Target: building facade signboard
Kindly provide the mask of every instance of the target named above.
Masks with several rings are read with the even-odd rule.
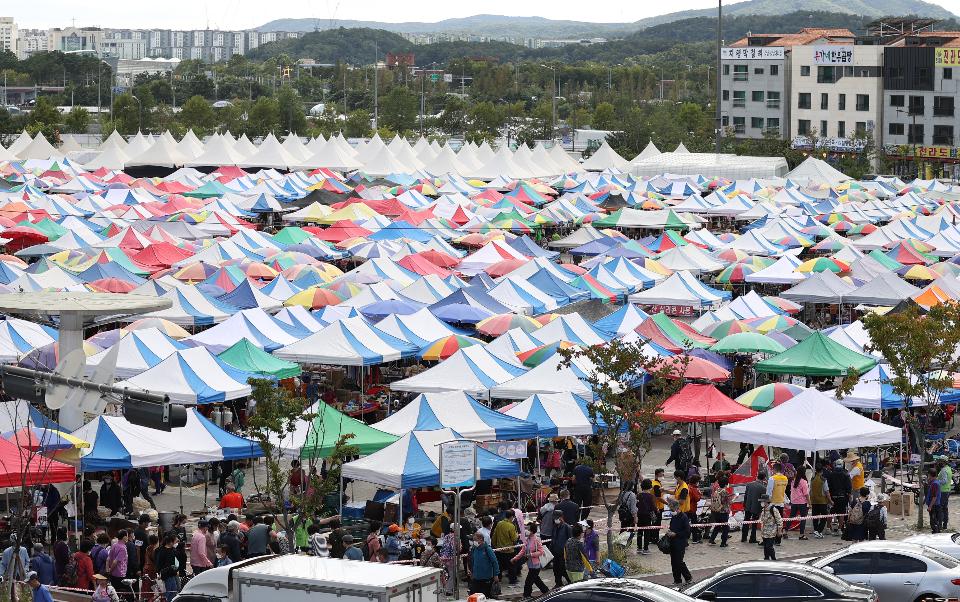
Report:
[[[960,66],[960,47],[944,47],[935,49],[935,65],[939,67],[955,67]]]
[[[813,62],[817,65],[853,65],[854,45],[825,45],[823,46],[813,46]]]
[[[721,58],[724,60],[781,60],[785,58],[784,47],[727,47],[721,49]]]

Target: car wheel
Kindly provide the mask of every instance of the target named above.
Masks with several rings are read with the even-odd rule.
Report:
[[[937,596],[930,594],[926,594],[919,597],[914,601],[917,602],[932,602],[938,598]]]

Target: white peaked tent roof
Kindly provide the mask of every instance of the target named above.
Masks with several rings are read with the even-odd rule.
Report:
[[[424,163],[414,152],[409,144],[405,141],[401,140],[396,146],[396,149],[390,148],[396,158],[402,163],[407,166],[409,171],[419,170],[424,168]]]
[[[322,134],[311,139],[305,144],[305,148],[308,150],[311,155],[322,149],[327,143],[326,139]]]
[[[531,152],[530,159],[533,164],[541,167],[550,175],[558,175],[566,172],[568,166],[565,165],[561,166],[554,160],[549,151],[545,148],[541,142],[538,142]]]
[[[529,147],[524,144],[520,144],[517,149],[513,154],[514,161],[519,166],[527,170],[532,175],[536,177],[555,175],[548,166],[539,165],[534,162],[532,156],[532,152]]]
[[[118,147],[122,150],[126,149],[128,145],[127,141],[123,137],[117,130],[114,130],[101,144],[99,148],[102,151],[106,150],[111,147]]]
[[[143,152],[149,148],[152,143],[151,140],[146,137],[140,131],[136,135],[128,141],[124,150],[128,157],[133,157]]]
[[[579,173],[584,171],[583,167],[565,152],[560,144],[554,144],[548,151],[555,164],[562,169],[563,173]]]
[[[485,139],[479,146],[469,143],[465,146],[469,146],[473,151],[475,156],[482,164],[492,159],[496,152]]]
[[[449,174],[458,175],[462,176],[473,167],[466,167],[460,160],[458,156],[449,146],[445,146],[431,158],[426,159],[424,168],[428,173],[438,176]]]
[[[533,176],[527,169],[516,163],[513,157],[513,153],[504,145],[491,159],[485,162],[481,168],[470,175],[487,180],[492,180],[501,176],[519,179]]]
[[[871,280],[847,295],[844,299],[847,303],[881,306],[895,306],[902,300],[920,293],[920,289],[904,280],[891,270],[879,274]]]
[[[630,163],[635,163],[660,155],[661,151],[657,148],[650,139],[645,147]]]
[[[182,166],[187,159],[177,148],[176,144],[171,139],[161,135],[151,146],[144,151],[131,157],[126,164],[127,168],[139,166],[176,167]]]
[[[436,156],[437,152],[433,148],[427,138],[421,136],[413,145],[412,149],[416,155],[421,161],[426,162]]]
[[[306,168],[327,168],[340,171],[351,171],[359,169],[363,166],[355,157],[352,151],[344,150],[343,146],[331,138],[329,142],[321,143],[318,139],[308,144],[306,148],[312,150],[312,154],[300,163],[297,167]]]
[[[585,161],[581,164],[584,170],[599,171],[611,168],[623,169],[628,167],[629,161],[620,156],[605,140],[600,147]]]
[[[412,170],[401,161],[384,145],[372,156],[363,162],[362,172],[371,176],[383,176],[398,173],[407,173]]]
[[[278,169],[290,169],[301,161],[297,158],[293,157],[281,144],[271,132],[261,143],[255,152],[238,165],[241,167],[256,167]]]
[[[38,134],[26,147],[15,153],[21,160],[59,158],[63,157],[62,153],[52,146],[43,134]]]
[[[61,153],[65,154],[71,152],[83,151],[83,149],[73,134],[66,134],[61,137],[61,143],[59,149]]]
[[[235,142],[234,149],[246,157],[249,157],[257,151],[257,147],[250,140],[244,132]]]
[[[387,146],[380,137],[379,133],[375,133],[373,137],[362,146],[357,149],[357,160],[366,163],[383,149]]]
[[[204,145],[194,133],[192,129],[189,129],[177,145],[177,149],[188,159],[194,158],[200,155],[204,150]]]
[[[429,143],[431,148],[434,152],[438,152],[440,151],[442,145],[436,140],[434,140]]]
[[[698,308],[716,305],[724,299],[711,292],[699,281],[688,272],[684,271],[677,271],[661,283],[649,289],[630,295],[628,302],[647,305],[671,305],[690,306]]]
[[[549,394],[571,393],[586,399],[593,399],[593,392],[590,386],[582,381],[571,367],[561,367],[562,357],[556,352],[533,369],[511,380],[491,388],[490,396],[494,398],[509,399],[525,399],[529,396],[542,393]]]
[[[13,155],[18,155],[20,151],[24,149],[32,142],[33,139],[25,130],[9,145],[8,149]]]
[[[244,156],[239,151],[235,149],[235,145],[227,136],[216,136],[205,144],[202,152],[186,162],[185,166],[230,166],[239,164],[244,160]]]
[[[18,159],[14,154],[0,144],[0,161],[14,161]]]
[[[464,145],[456,154],[458,160],[464,167],[467,173],[475,172],[483,167],[483,163],[478,157],[476,149],[470,145]],[[445,144],[443,148],[449,148],[449,144]]]
[[[296,158],[303,160],[307,159],[312,154],[310,150],[309,151],[300,138],[299,135],[291,133],[284,140],[281,146]]]
[[[674,153],[681,154],[689,154],[689,151],[682,142],[675,148]]]
[[[850,410],[837,401],[814,389],[806,389],[791,399],[756,416],[731,424],[721,426],[720,440],[793,449],[802,449],[809,452],[893,444],[901,442],[901,431],[899,427],[885,425]]]
[[[801,183],[812,185],[824,185],[833,186],[842,182],[849,180],[850,178],[824,161],[820,159],[810,156],[794,169],[785,175],[786,178]]]
[[[344,152],[355,158],[358,156],[358,152],[343,136],[341,132],[336,135],[331,137],[329,141],[334,143],[338,145]]]
[[[392,390],[428,393],[450,391],[462,391],[470,395],[486,397],[487,391],[494,386],[511,380],[526,370],[507,363],[488,352],[482,345],[475,345],[470,347],[462,348],[445,360],[425,371],[410,377],[394,382],[390,385]]]

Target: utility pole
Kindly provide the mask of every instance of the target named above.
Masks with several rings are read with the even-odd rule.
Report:
[[[717,79],[716,84],[715,131],[715,153],[720,155],[721,149],[722,124],[721,111],[721,88],[720,81],[721,73],[722,17],[722,0],[718,0],[718,12],[717,35],[716,47],[717,55],[716,75]]]
[[[421,94],[420,103],[420,111],[419,120],[420,136],[422,139],[424,132],[424,120],[425,98],[425,82],[424,82],[426,73],[422,68],[420,71]]]
[[[378,130],[378,57],[378,41],[375,40],[375,50],[374,73],[374,130]]]
[[[348,110],[347,109],[347,67],[345,63],[343,65],[343,110],[344,120],[346,120]],[[342,126],[341,129],[342,132]]]

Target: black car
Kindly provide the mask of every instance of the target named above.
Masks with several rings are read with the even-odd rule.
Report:
[[[537,602],[694,602],[690,597],[673,589],[649,582],[634,579],[618,578],[610,578],[585,581],[568,585],[558,590],[550,592],[538,598]]]
[[[765,600],[780,602],[878,602],[878,597],[873,590],[865,587],[853,585],[825,571],[806,565],[782,561],[758,561],[738,564],[720,571],[705,580],[685,588],[683,592],[693,598],[726,602],[757,602]]]

